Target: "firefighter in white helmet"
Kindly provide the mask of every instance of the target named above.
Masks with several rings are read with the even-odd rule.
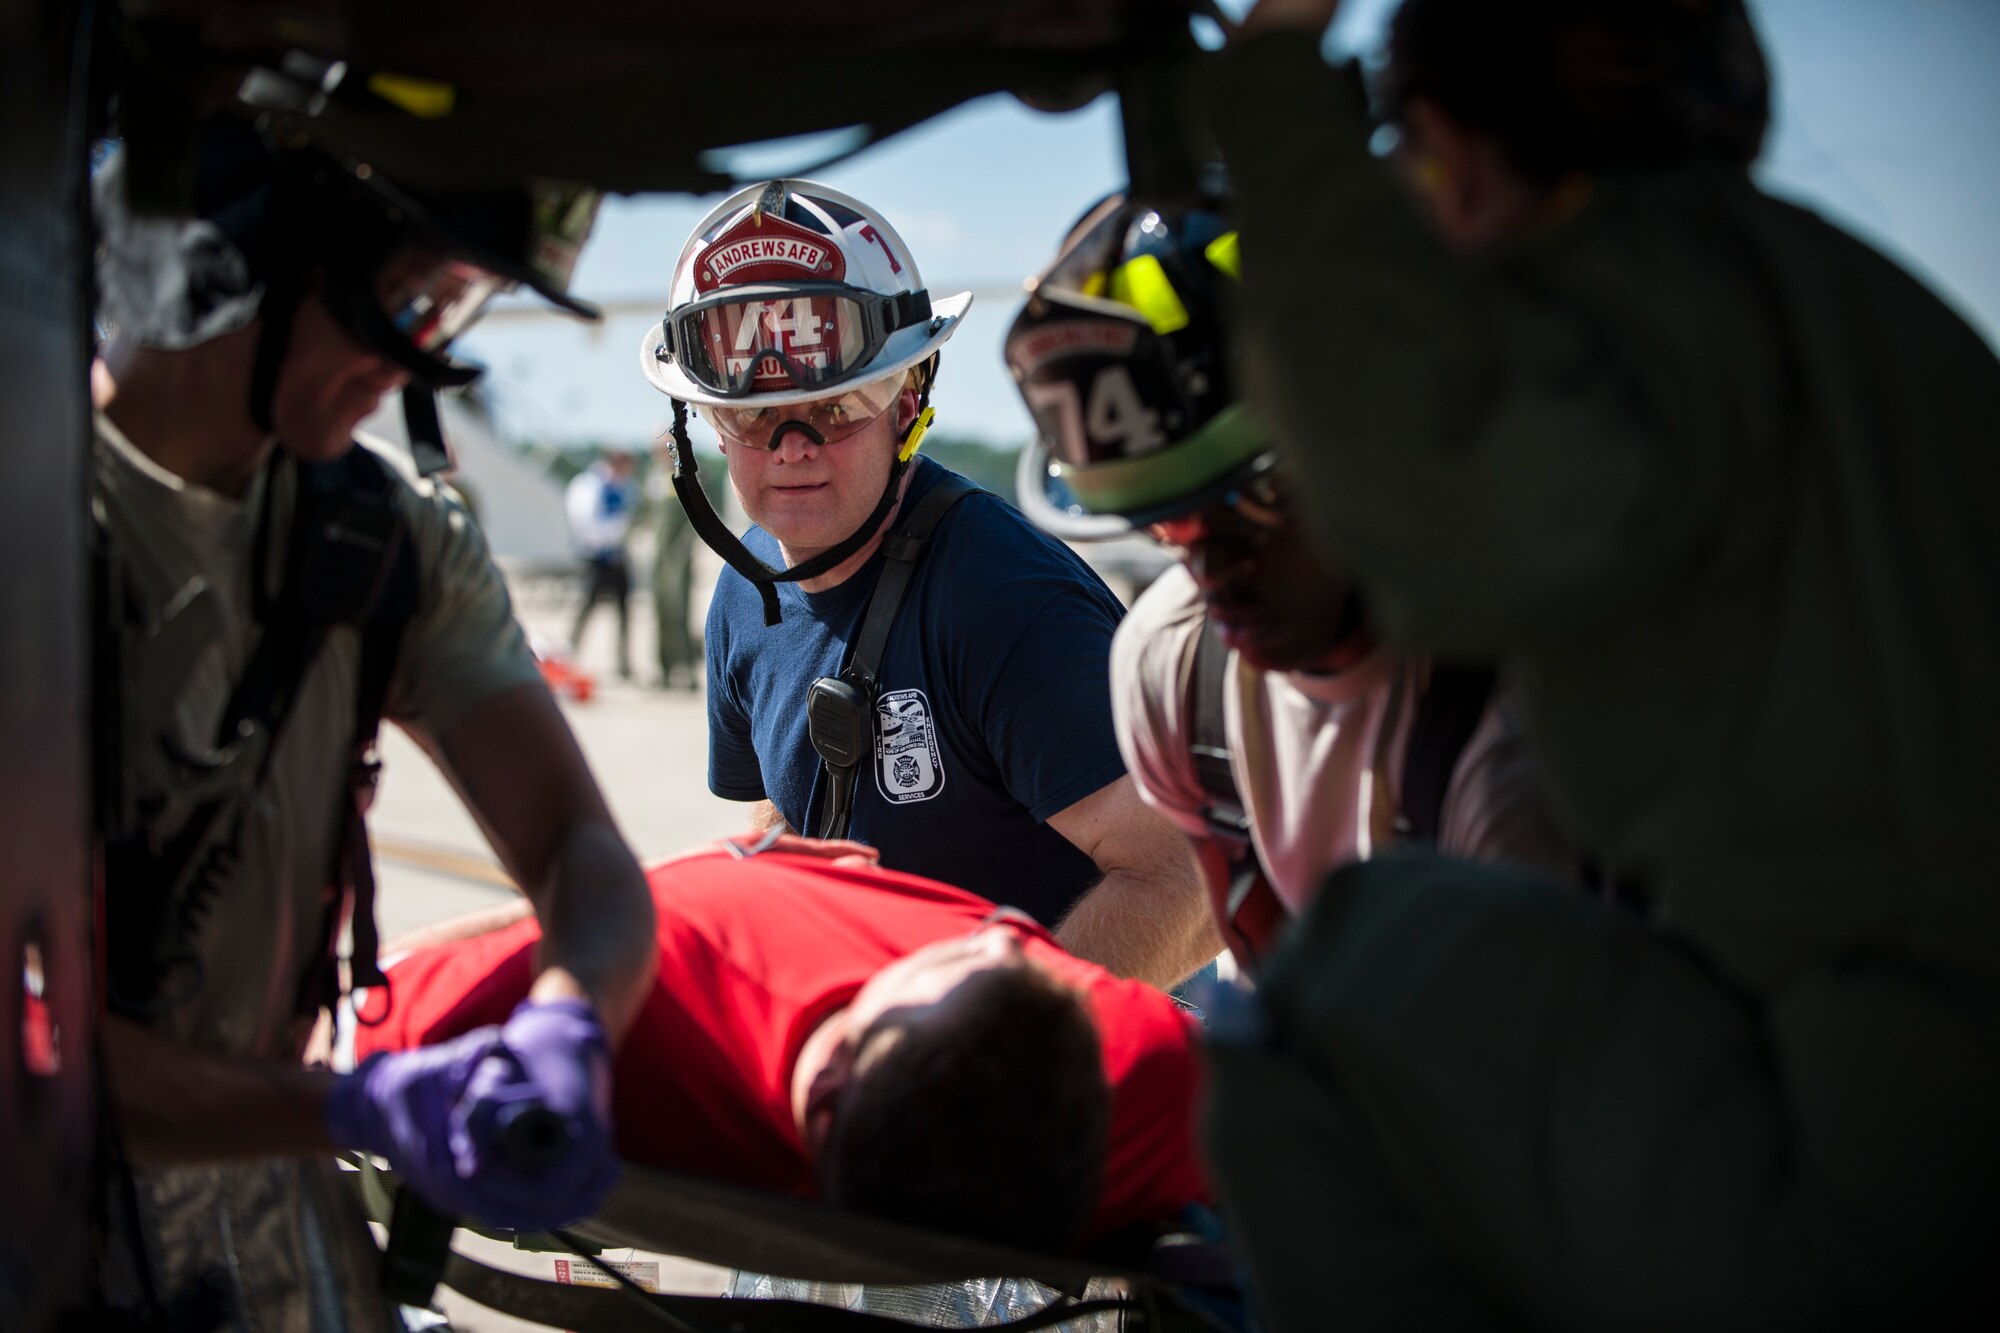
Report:
[[[712,600],[706,630],[711,790],[726,798],[756,802],[755,823],[871,843],[888,866],[964,885],[1052,924],[1072,950],[1126,974],[1171,985],[1217,952],[1190,857],[1172,825],[1140,802],[1116,749],[1106,680],[1110,640],[1122,606],[1081,560],[998,499],[916,453],[929,424],[938,355],[972,304],[969,293],[934,300],[895,228],[862,202],[811,181],[770,181],[726,198],[694,231],[673,271],[669,310],[640,348],[646,378],[675,400],[675,485],[701,536],[728,561]],[[702,497],[685,423],[688,403],[717,431],[737,497],[756,526],[739,542]]]

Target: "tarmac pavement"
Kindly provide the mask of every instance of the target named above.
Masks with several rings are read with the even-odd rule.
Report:
[[[706,707],[700,690],[655,688],[654,635],[649,601],[642,589],[632,598],[632,650],[636,682],[621,681],[615,671],[613,621],[609,608],[600,608],[586,630],[577,664],[595,679],[588,702],[558,697],[626,838],[643,864],[743,829],[745,806],[710,795],[706,785]],[[493,904],[513,893],[479,829],[448,782],[419,747],[396,727],[383,731],[384,776],[368,823],[376,846],[382,932],[385,940],[418,925]],[[572,585],[536,580],[516,587],[517,612],[536,641],[560,645],[567,634],[577,595]]]

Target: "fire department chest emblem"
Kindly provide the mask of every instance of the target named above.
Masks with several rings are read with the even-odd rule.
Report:
[[[945,785],[935,728],[924,692],[913,689],[889,692],[877,699],[877,786],[884,798],[893,804],[926,800],[936,795]]]

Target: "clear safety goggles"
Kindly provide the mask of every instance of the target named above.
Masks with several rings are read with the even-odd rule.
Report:
[[[804,424],[816,435],[820,444],[831,444],[860,432],[896,402],[907,377],[902,372],[853,386],[844,392],[806,402],[772,406],[755,405],[733,406],[698,404],[695,409],[727,443],[762,449],[773,448],[779,428],[790,421]]]
[[[691,381],[717,396],[731,397],[836,384],[865,370],[896,331],[929,323],[933,315],[927,291],[885,295],[837,282],[742,286],[689,303],[668,314],[664,321],[667,355]]]

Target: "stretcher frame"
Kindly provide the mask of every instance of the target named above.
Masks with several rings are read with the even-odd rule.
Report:
[[[1114,1311],[1128,1333],[1241,1333],[1248,1325],[1234,1261],[1223,1245],[1190,1233],[1159,1229],[1121,1237],[1087,1258],[1038,1254],[845,1212],[823,1203],[627,1163],[620,1182],[597,1215],[571,1228],[541,1234],[469,1227],[528,1251],[567,1253],[590,1260],[607,1248],[631,1247],[715,1265],[810,1281],[890,1285],[947,1283],[976,1278],[1030,1277],[1064,1294],[1040,1313],[984,1327],[1020,1333]],[[501,1270],[441,1245],[434,1262],[399,1253],[394,1240],[385,1254],[385,1286],[402,1288],[398,1299],[421,1305],[439,1282],[490,1309],[581,1333],[646,1333],[671,1328],[686,1333],[902,1333],[921,1326],[885,1315],[789,1300],[707,1297],[647,1292],[609,1268],[618,1289],[564,1284]],[[350,1165],[367,1214],[395,1232],[403,1188],[396,1173],[362,1158],[342,1158]],[[1118,1279],[1128,1294],[1113,1299],[1081,1300],[1075,1296],[1096,1278]]]

